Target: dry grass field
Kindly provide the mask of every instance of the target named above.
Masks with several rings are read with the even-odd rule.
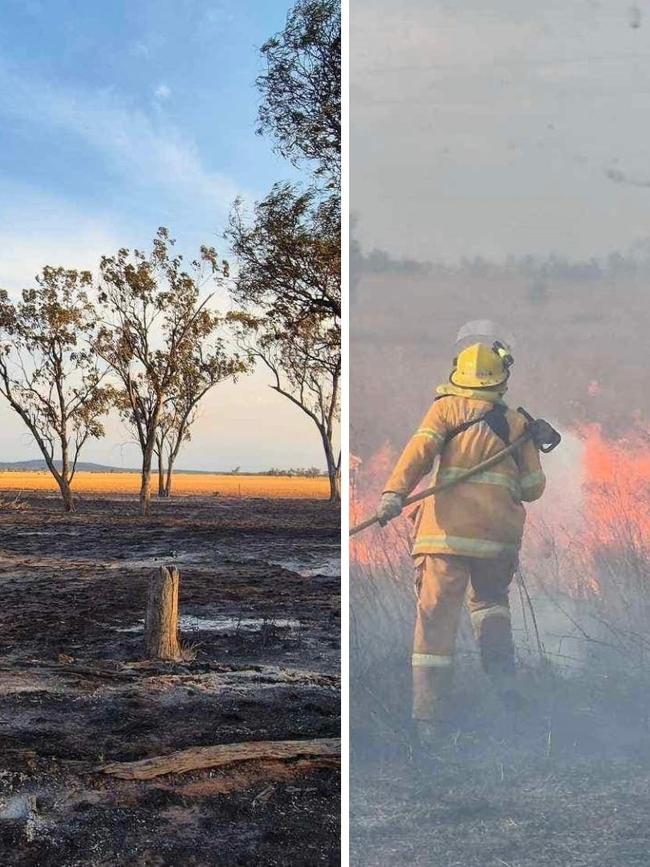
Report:
[[[173,493],[177,495],[193,495],[234,497],[287,498],[295,499],[306,498],[328,498],[329,487],[327,478],[279,477],[260,475],[233,475],[182,473],[174,474]],[[104,494],[109,493],[138,494],[140,478],[136,472],[108,472],[104,473],[80,472],[75,477],[73,487],[76,494]],[[11,491],[57,491],[56,483],[48,471],[5,472],[0,472],[0,490]],[[157,489],[157,478],[152,480],[153,494]]]

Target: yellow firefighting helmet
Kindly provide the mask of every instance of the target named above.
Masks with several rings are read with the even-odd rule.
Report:
[[[453,369],[450,376],[450,382],[457,387],[475,389],[479,388],[493,389],[498,388],[507,382],[509,375],[509,369],[513,363],[513,359],[507,347],[499,341],[495,341],[492,345],[481,343],[475,343],[462,350],[454,361]]]

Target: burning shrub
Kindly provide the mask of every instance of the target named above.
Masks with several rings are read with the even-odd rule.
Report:
[[[598,426],[586,427],[578,432],[583,444],[581,499],[580,507],[570,524],[537,519],[532,521],[525,541],[524,558],[537,592],[548,598],[569,599],[573,608],[572,621],[588,647],[588,661],[609,666],[642,664],[650,645],[650,457],[648,430],[640,425],[624,437],[614,440],[606,438]]]
[[[372,527],[350,540],[350,677],[353,700],[351,704],[352,723],[367,729],[369,723],[382,734],[385,727],[400,729],[404,710],[408,705],[408,672],[404,670],[409,659],[413,617],[413,586],[408,519],[400,517],[384,528]],[[388,444],[367,462],[352,459],[352,475],[350,485],[351,525],[374,511],[381,487],[397,455]]]

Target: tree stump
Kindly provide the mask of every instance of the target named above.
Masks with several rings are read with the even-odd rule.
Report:
[[[144,630],[146,659],[177,660],[181,658],[181,650],[178,638],[178,620],[180,575],[177,567],[161,567],[158,573],[154,573],[150,580]]]

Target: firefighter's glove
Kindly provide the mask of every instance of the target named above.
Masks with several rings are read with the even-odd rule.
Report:
[[[400,515],[404,502],[404,496],[394,492],[387,492],[382,495],[377,511],[377,515],[378,521],[381,526],[385,526],[390,520]]]

